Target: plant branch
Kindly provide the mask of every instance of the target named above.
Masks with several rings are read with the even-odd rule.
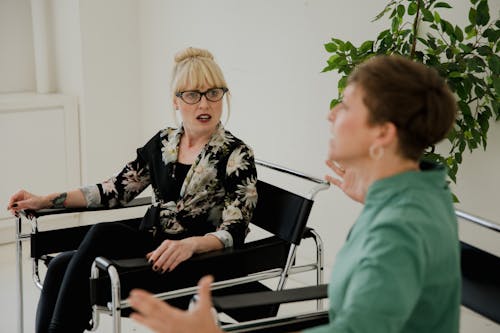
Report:
[[[417,1],[417,8],[415,17],[413,25],[413,36],[412,45],[410,53],[410,58],[413,59],[415,55],[416,48],[416,44],[418,33],[419,22],[420,10],[420,1]]]

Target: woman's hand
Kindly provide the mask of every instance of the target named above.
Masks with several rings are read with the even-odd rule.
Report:
[[[212,333],[222,333],[215,323],[212,311],[210,285],[213,280],[209,275],[200,280],[198,284],[199,288],[198,294],[199,298],[194,307],[188,311],[183,311],[173,307],[162,301],[154,297],[149,293],[145,291],[136,289],[131,291],[130,296],[128,300],[130,304],[137,312],[132,313],[130,317],[139,323],[148,327],[158,333],[191,333],[195,332]]]
[[[146,256],[149,262],[153,264],[153,270],[157,271],[159,270],[163,273],[174,269],[182,262],[190,258],[195,253],[197,245],[194,237],[190,237],[180,240],[164,240],[156,250],[149,252]]]
[[[7,208],[13,215],[17,216],[18,211],[27,209],[32,210],[37,210],[42,209],[47,207],[48,203],[44,197],[33,194],[24,190],[20,190],[10,197],[9,202]]]
[[[343,168],[334,162],[327,159],[326,164],[340,179],[329,175],[325,175],[325,179],[333,185],[338,187],[348,196],[352,199],[360,203],[364,203],[366,193],[366,189],[364,188],[361,176],[356,174],[355,172],[349,169],[347,170]]]

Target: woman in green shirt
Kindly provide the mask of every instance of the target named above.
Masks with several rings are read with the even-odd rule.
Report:
[[[308,333],[339,332],[427,332],[458,332],[460,303],[460,270],[457,225],[444,167],[420,160],[424,150],[443,139],[453,125],[456,113],[456,103],[449,89],[437,72],[419,63],[397,56],[378,56],[360,65],[351,75],[341,103],[332,108],[328,118],[331,125],[331,137],[327,164],[338,177],[326,176],[329,181],[343,190],[349,197],[364,204],[364,209],[352,228],[345,244],[337,256],[329,286],[330,320],[329,324],[307,330]],[[220,332],[210,319],[208,279],[201,281],[201,303],[193,312],[179,312],[139,291],[131,293],[131,303],[140,312],[132,317],[161,333],[189,331]]]

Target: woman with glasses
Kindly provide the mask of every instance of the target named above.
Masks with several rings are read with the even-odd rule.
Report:
[[[257,199],[256,186],[256,171],[252,149],[224,128],[220,121],[225,97],[229,113],[229,89],[220,68],[208,50],[189,48],[176,55],[172,81],[172,106],[181,113],[182,123],[178,128],[167,128],[158,132],[142,147],[138,149],[136,159],[130,162],[116,175],[101,183],[67,192],[38,196],[22,190],[10,197],[8,208],[15,215],[19,210],[64,207],[94,207],[102,205],[109,208],[124,205],[142,192],[147,186],[152,185],[155,201],[142,219],[137,219],[135,227],[121,222],[102,223],[92,226],[77,251],[66,252],[59,255],[49,264],[37,311],[36,333],[82,332],[88,327],[91,313],[89,295],[88,277],[93,260],[98,256],[115,259],[145,256],[152,265],[152,269],[160,273],[171,271],[194,254],[201,253],[243,244]]]
[[[460,296],[461,286],[457,223],[444,166],[421,160],[424,150],[443,139],[454,124],[457,106],[452,93],[437,72],[419,63],[397,56],[380,56],[371,59],[357,68],[350,76],[341,102],[332,109],[328,117],[331,134],[327,164],[338,177],[326,176],[329,181],[341,189],[351,198],[364,204],[364,208],[351,230],[343,247],[337,255],[329,287],[329,324],[305,330],[309,333],[330,333],[351,332],[390,333],[459,332]],[[200,300],[192,312],[183,312],[172,308],[143,291],[132,291],[129,301],[138,312],[131,317],[159,332],[200,332],[209,333],[220,332],[211,316],[210,307],[209,277],[200,281]]]

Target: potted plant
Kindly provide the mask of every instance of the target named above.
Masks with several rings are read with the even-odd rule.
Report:
[[[498,13],[491,18],[487,0],[470,0],[470,8],[468,12],[468,25],[461,27],[445,19],[442,11],[451,8],[452,1],[422,0],[393,0],[375,17],[373,21],[389,16],[390,27],[379,33],[375,40],[367,40],[358,47],[349,41],[334,38],[324,45],[327,52],[331,53],[323,72],[336,71],[342,76],[338,82],[338,97],[331,101],[331,107],[339,103],[348,76],[356,65],[373,56],[383,54],[397,54],[405,56],[435,68],[445,79],[457,97],[459,109],[455,125],[448,137],[450,147],[447,153],[439,153],[433,148],[425,153],[426,158],[447,164],[449,178],[455,183],[459,164],[462,162],[462,155],[466,148],[471,152],[479,147],[486,149],[489,123],[492,119],[500,120],[500,55],[500,22]]]

